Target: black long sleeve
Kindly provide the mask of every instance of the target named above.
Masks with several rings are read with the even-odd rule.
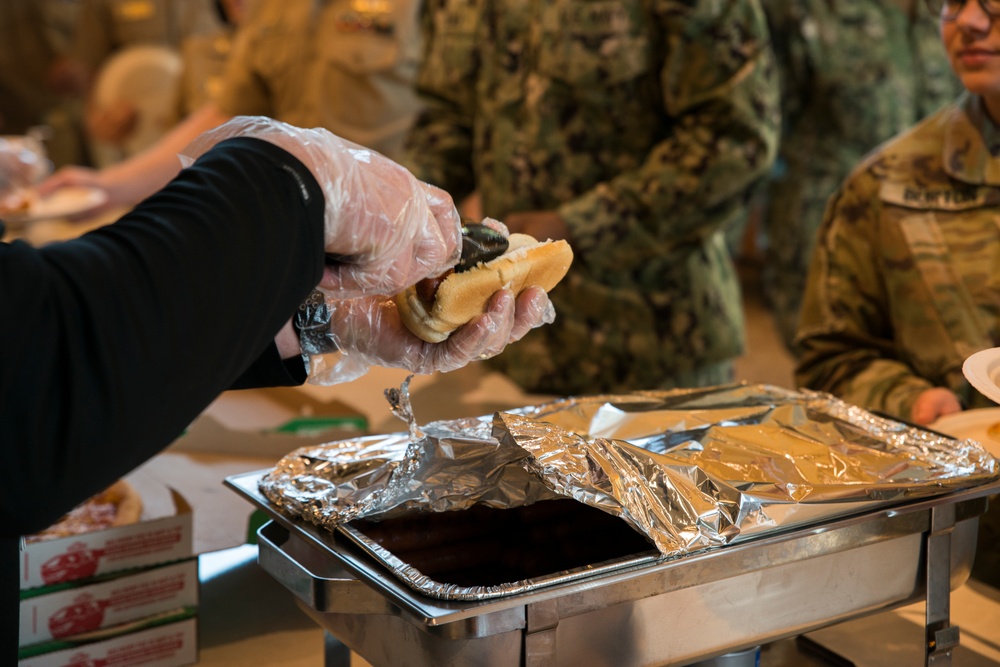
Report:
[[[0,244],[0,459],[5,474],[0,489],[0,535],[12,536],[41,530],[78,503],[138,466],[170,443],[222,391],[235,385],[294,383],[276,353],[272,338],[322,277],[324,195],[309,171],[289,153],[259,139],[239,138],[220,143],[166,187],[115,223],[74,240],[36,249],[19,242]]]

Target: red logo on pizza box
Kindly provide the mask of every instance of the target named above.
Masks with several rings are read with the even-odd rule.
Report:
[[[69,662],[65,663],[65,667],[103,667],[108,664],[108,660],[104,659],[91,659],[87,653],[78,653],[71,656],[70,655]]]
[[[77,542],[70,545],[65,553],[55,556],[44,563],[41,568],[41,576],[46,585],[60,583],[90,577],[96,574],[100,558],[104,554],[103,550],[89,549],[84,542]]]
[[[84,594],[77,597],[72,604],[61,609],[50,617],[48,624],[51,635],[55,638],[61,638],[95,630],[101,627],[107,602],[96,600],[90,594]]]

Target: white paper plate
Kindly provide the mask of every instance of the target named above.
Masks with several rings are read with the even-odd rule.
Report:
[[[931,429],[958,439],[971,439],[981,443],[987,451],[996,458],[1000,458],[1000,407],[968,410],[943,416],[927,427]]]
[[[972,386],[984,395],[995,402],[1000,404],[1000,347],[980,351],[967,358],[963,365],[963,373]]]
[[[45,198],[32,198],[27,211],[5,216],[4,220],[14,225],[36,221],[55,219],[84,214],[104,204],[107,200],[107,195],[105,191],[99,188],[74,186],[62,188]]]

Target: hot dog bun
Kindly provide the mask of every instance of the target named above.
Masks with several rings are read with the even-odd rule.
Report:
[[[465,271],[448,275],[439,285],[433,303],[427,303],[418,296],[416,288],[411,287],[396,295],[395,301],[403,322],[409,330],[423,340],[434,343],[447,339],[451,332],[483,313],[491,296],[506,285],[516,294],[531,286],[537,286],[549,291],[564,277],[572,261],[573,252],[565,240],[539,242],[533,237],[523,234],[512,234],[509,239],[509,247],[503,255]]]

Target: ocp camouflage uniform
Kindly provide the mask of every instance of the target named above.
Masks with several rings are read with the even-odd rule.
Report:
[[[767,170],[775,155],[778,126],[777,81],[763,15],[756,0],[714,2],[643,0],[582,2],[571,0],[538,3],[434,0],[425,23],[425,57],[417,84],[429,101],[410,138],[406,163],[422,178],[445,188],[458,200],[477,188],[486,215],[499,218],[521,210],[557,210],[568,224],[576,258],[566,279],[550,294],[557,309],[556,323],[536,330],[491,362],[528,391],[567,394],[719,383],[731,378],[732,361],[743,348],[743,316],[738,281],[721,233],[740,211],[748,185]]]
[[[962,89],[949,66],[939,35],[937,19],[919,3],[912,17],[900,7],[900,0],[762,0],[772,33],[781,76],[783,130],[778,162],[766,192],[762,228],[767,237],[762,274],[764,291],[785,341],[790,344],[795,334],[808,262],[828,197],[866,153],[954,99]]]
[[[1000,157],[1000,129],[986,119],[979,97],[966,95],[878,150],[853,172],[830,201],[818,239],[805,295],[797,343],[802,347],[795,378],[804,386],[832,393],[851,403],[908,419],[917,394],[936,385],[953,390],[967,408],[993,405],[967,383],[962,372],[963,361],[974,352],[1000,344]]]
[[[807,285],[797,341],[802,350],[795,377],[804,386],[834,394],[851,403],[909,420],[916,395],[936,385],[953,390],[966,408],[996,406],[967,383],[961,370],[965,359],[979,350],[1000,346],[1000,157],[1000,129],[987,118],[979,97],[966,95],[879,149],[860,165],[831,199],[818,238]],[[982,518],[973,575],[994,586],[1000,585],[1000,497],[995,497],[987,514]]]

